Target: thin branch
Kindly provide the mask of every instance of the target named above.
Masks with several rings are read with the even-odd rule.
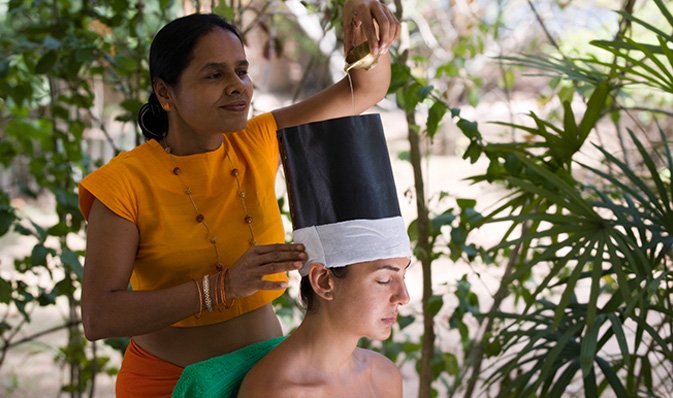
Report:
[[[27,342],[29,342],[45,335],[64,329],[70,328],[81,324],[81,319],[76,319],[67,322],[61,325],[56,326],[28,336],[14,342],[6,342],[2,349],[5,350]]]
[[[255,17],[241,33],[245,37],[249,31],[250,31],[259,24],[263,17],[267,17],[266,10],[270,7],[271,3],[266,1],[263,6],[258,10],[252,7],[249,9],[255,11],[256,15]],[[239,13],[241,14],[246,10],[244,10]]]
[[[105,137],[107,142],[111,146],[115,153],[119,153],[120,149],[116,145],[114,141],[108,131],[104,121],[95,116],[90,108],[87,108],[86,110],[90,118],[98,124],[97,128],[98,127]]]
[[[662,109],[657,109],[645,107],[639,107],[637,106],[633,107],[629,107],[619,106],[619,109],[625,111],[641,111],[654,113],[658,113],[671,117],[673,117],[673,111],[669,111]]]
[[[532,0],[528,0],[528,3],[538,22],[550,43],[555,47],[559,54],[563,55],[559,45],[558,44],[547,28],[545,23],[532,2]]]

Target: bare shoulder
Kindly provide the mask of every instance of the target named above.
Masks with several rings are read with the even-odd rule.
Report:
[[[391,397],[402,397],[403,385],[403,380],[402,375],[398,367],[388,358],[381,354],[371,350],[363,349],[359,349],[359,353],[366,361],[370,371],[372,387],[377,391],[376,396]]]
[[[269,398],[269,391],[273,391],[273,396],[281,398],[297,396],[292,394],[288,390],[291,385],[289,378],[291,376],[288,371],[288,362],[283,360],[282,349],[282,343],[263,358],[248,372],[243,381],[239,390],[238,398]]]
[[[285,375],[279,374],[269,367],[263,366],[259,367],[255,366],[246,376],[239,390],[237,398],[267,398],[272,395],[275,398],[300,398],[307,396],[303,388],[291,382]]]

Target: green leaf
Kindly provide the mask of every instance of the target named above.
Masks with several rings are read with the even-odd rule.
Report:
[[[31,255],[31,264],[34,268],[34,266],[47,266],[47,259],[48,249],[41,244],[36,244],[33,248]]]
[[[480,101],[481,97],[481,93],[479,90],[475,89],[468,89],[467,94],[468,104],[473,107],[477,107]]]
[[[629,396],[625,388],[622,383],[621,379],[613,369],[608,362],[603,359],[597,356],[596,361],[614,392],[616,397],[625,397]]]
[[[563,131],[563,136],[564,140],[563,145],[568,147],[568,160],[572,157],[577,150],[579,150],[578,133],[575,119],[573,111],[570,102],[563,102],[564,114],[563,124],[564,128]]]
[[[459,198],[455,200],[457,204],[461,209],[472,209],[476,206],[477,202],[476,200],[472,199],[463,198]]]
[[[400,316],[397,321],[400,329],[401,330],[412,324],[415,320],[415,317],[411,315],[407,316]]]
[[[12,208],[8,206],[0,206],[0,236],[4,235],[8,232],[15,220],[17,219]]]
[[[31,220],[31,224],[33,227],[36,233],[36,237],[38,238],[40,242],[44,242],[47,239],[48,235],[46,230]]]
[[[602,114],[607,97],[610,91],[609,82],[605,81],[597,85],[587,104],[587,108],[579,125],[578,132],[579,142],[582,143],[586,140],[590,132],[596,124]]]
[[[599,238],[596,248],[596,252],[593,257],[592,266],[592,274],[589,300],[587,304],[588,307],[586,321],[588,328],[592,328],[594,324],[595,319],[598,308],[598,298],[600,291],[600,285],[602,273],[602,268],[604,245],[604,240]]]
[[[54,296],[60,296],[64,295],[66,296],[70,296],[74,293],[76,289],[70,277],[71,276],[67,276],[55,284],[51,294]]]
[[[389,86],[388,93],[392,93],[397,92],[401,88],[407,84],[412,78],[411,72],[408,66],[400,63],[392,63],[391,66],[391,81]]]
[[[78,279],[81,280],[83,276],[83,268],[81,262],[80,264],[79,256],[75,253],[67,249],[64,249],[61,254],[60,258],[64,266],[69,270],[73,272],[77,275]]]
[[[444,370],[451,375],[456,376],[459,372],[459,368],[458,361],[455,355],[447,352],[443,354],[444,362]]]
[[[452,213],[452,209],[448,209],[443,213],[433,218],[432,218],[431,222],[433,234],[438,235],[440,232],[442,227],[451,224],[455,220],[456,216]]]
[[[0,303],[9,304],[12,298],[11,294],[13,290],[11,282],[6,280],[1,277],[0,278]],[[0,334],[2,334],[1,332],[0,330]]]
[[[652,158],[649,151],[645,148],[641,142],[629,128],[627,130],[631,139],[636,146],[641,156],[643,162],[644,162],[657,189],[657,194],[659,198],[658,202],[662,203],[665,206],[670,208],[671,204],[671,199],[668,195],[668,190],[665,183],[661,180],[657,166]],[[654,195],[650,195],[652,198]]]
[[[584,393],[586,397],[598,397],[599,395],[597,390],[596,375],[594,369],[592,368],[587,376],[583,377]]]
[[[435,74],[435,78],[441,78],[442,76],[453,77],[458,76],[460,72],[460,68],[453,62],[448,62],[438,67]]]
[[[51,72],[58,59],[58,54],[54,51],[49,51],[43,55],[40,59],[35,67],[34,72],[37,74],[47,74]]]
[[[432,295],[429,300],[426,308],[427,316],[434,317],[439,311],[442,308],[443,304],[443,297],[440,295]]]
[[[545,356],[545,359],[541,369],[540,376],[541,379],[545,379],[548,375],[557,370],[559,358],[563,353],[568,351],[572,352],[572,349],[568,347],[576,337],[576,336],[583,326],[580,324],[573,324],[567,329],[563,331],[563,333]],[[531,348],[526,348],[518,352],[522,353],[527,350],[530,352]]]
[[[433,89],[434,89],[434,86],[430,85],[425,85],[427,86],[422,86],[418,91],[418,96],[421,101],[425,99],[431,94]]]
[[[130,342],[129,338],[123,337],[125,338],[116,338],[106,339],[104,340],[104,344],[114,349],[122,354],[125,352],[127,347]]]
[[[561,398],[572,381],[576,373],[580,367],[578,361],[572,361],[558,379],[557,379],[548,395],[545,395],[545,398]]]
[[[437,132],[440,123],[446,113],[449,109],[447,105],[442,101],[436,101],[430,108],[428,113],[427,122],[427,132],[430,137],[433,138]]]
[[[597,338],[600,327],[600,323],[596,323],[590,327],[587,327],[587,331],[581,340],[580,351],[580,361],[583,377],[586,379],[593,370],[593,364],[596,353]]]
[[[466,242],[467,235],[467,231],[465,229],[456,227],[451,229],[451,234],[450,232],[451,239],[451,243],[456,244],[462,244]]]
[[[464,159],[469,159],[472,164],[476,163],[479,158],[483,152],[483,146],[481,145],[475,140],[470,143],[462,157]]]
[[[215,8],[214,7],[213,12],[220,15],[226,19],[228,21],[233,21],[235,17],[235,8],[226,4],[226,2],[219,2]]]
[[[559,91],[558,95],[559,99],[562,103],[566,102],[571,103],[575,92],[574,86],[563,86]]]
[[[418,239],[418,220],[414,219],[409,225],[407,228],[407,233],[411,242],[416,242]]]
[[[467,138],[474,139],[481,138],[480,134],[478,130],[478,123],[461,118],[456,125],[463,133]]]
[[[47,36],[43,41],[42,46],[43,44],[43,47],[49,50],[58,50],[62,45],[61,41],[51,36]]]
[[[411,160],[411,152],[409,151],[400,151],[397,156],[399,160],[410,162]]]
[[[143,102],[139,100],[135,99],[127,99],[123,101],[122,101],[121,105],[123,109],[135,115],[143,104]]]
[[[575,294],[575,289],[578,280],[582,273],[583,269],[591,255],[592,249],[595,243],[594,241],[589,241],[584,248],[584,252],[582,253],[574,266],[571,274],[566,281],[565,287],[558,305],[555,311],[554,320],[554,325],[558,326],[564,316],[564,313],[569,303]]]
[[[652,368],[649,358],[645,355],[645,356],[640,357],[641,361],[641,375],[643,379],[643,383],[650,393],[653,391],[653,387]]]

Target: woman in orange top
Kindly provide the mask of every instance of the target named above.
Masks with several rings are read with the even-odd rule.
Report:
[[[353,108],[348,80],[342,80],[311,97],[293,105],[247,120],[253,87],[247,72],[248,63],[241,39],[234,28],[215,15],[197,14],[177,19],[161,29],[152,43],[149,62],[153,93],[139,113],[139,123],[148,141],[128,152],[122,153],[80,183],[80,206],[88,222],[86,259],[82,298],[83,323],[86,336],[91,340],[132,335],[117,381],[117,396],[152,397],[169,396],[184,366],[282,335],[282,330],[270,304],[287,287],[286,271],[298,269],[307,258],[301,245],[283,244],[283,229],[273,189],[278,162],[277,129],[352,114]],[[361,41],[368,41],[373,52],[382,55],[375,69],[351,71],[356,113],[364,111],[384,97],[390,83],[390,61],[386,51],[399,34],[399,23],[385,5],[375,0],[348,0],[343,8],[345,51]]]

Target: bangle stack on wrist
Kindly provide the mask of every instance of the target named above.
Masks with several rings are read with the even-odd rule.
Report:
[[[198,319],[201,315],[204,308],[209,312],[213,312],[214,308],[221,312],[231,308],[235,301],[235,298],[227,299],[226,290],[226,280],[228,276],[228,268],[214,274],[214,281],[211,285],[211,275],[205,274],[202,279],[200,284],[197,278],[193,280],[196,286],[199,304],[198,311],[194,316]]]

